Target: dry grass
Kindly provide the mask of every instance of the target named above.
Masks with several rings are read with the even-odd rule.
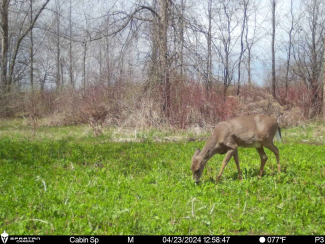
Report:
[[[111,126],[109,125],[103,127],[102,135],[98,138],[95,138],[92,128],[88,125],[64,126],[57,126],[51,127],[47,126],[48,121],[47,117],[39,120],[40,125],[36,134],[33,133],[32,126],[29,119],[0,119],[0,136],[5,137],[28,138],[32,140],[39,140],[43,139],[60,140],[69,138],[73,138],[75,140],[81,140],[85,138],[90,141],[96,140],[99,143],[103,143],[111,141],[116,142],[142,142],[146,141],[159,142],[199,141],[206,141],[214,128],[214,126],[199,127],[200,126],[191,126],[186,129],[179,129],[169,126],[158,128],[145,128],[141,129],[135,128]],[[325,143],[325,126],[323,120],[309,120],[295,127],[282,127],[282,134],[283,142],[288,143],[304,143],[321,145]]]
[[[11,105],[6,109],[11,112],[11,118],[24,118],[25,125],[33,127],[34,134],[39,127],[50,126],[63,126],[88,124],[95,135],[99,136],[108,128],[143,131],[150,130],[176,130],[180,129],[188,131],[195,135],[203,131],[211,131],[217,123],[237,116],[255,114],[266,114],[277,118],[281,127],[289,127],[301,125],[308,119],[308,107],[294,101],[280,103],[272,97],[267,89],[251,86],[243,86],[240,96],[234,96],[235,91],[233,87],[229,87],[226,98],[224,101],[222,87],[214,86],[208,93],[201,84],[179,79],[172,86],[170,114],[167,118],[158,88],[149,92],[145,91],[143,85],[135,84],[118,84],[111,86],[100,84],[90,86],[85,90],[77,90],[66,89],[58,93],[51,92],[34,94],[26,93],[17,94],[16,98],[8,96],[6,102]]]

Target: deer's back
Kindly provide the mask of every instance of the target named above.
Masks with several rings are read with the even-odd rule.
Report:
[[[226,141],[233,140],[240,147],[259,147],[265,143],[272,141],[274,137],[277,130],[278,126],[276,119],[272,117],[265,115],[249,115],[251,116],[246,116],[234,118],[230,120],[219,123],[215,129],[214,133],[218,138],[218,140],[222,140]]]

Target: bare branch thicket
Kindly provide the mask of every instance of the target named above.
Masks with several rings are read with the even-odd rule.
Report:
[[[254,0],[206,0],[198,9],[195,1],[187,0],[169,0],[137,1],[133,3],[102,1],[105,10],[91,12],[85,4],[92,2],[72,0],[67,1],[55,0],[44,12],[35,24],[35,18],[46,0],[16,1],[7,8],[14,11],[20,17],[13,21],[13,12],[9,12],[6,25],[6,3],[10,1],[3,0],[1,12],[1,28],[3,37],[7,29],[9,39],[2,38],[2,51],[8,55],[1,55],[1,91],[5,91],[10,77],[11,83],[21,85],[17,90],[26,91],[26,84],[30,85],[31,89],[44,91],[56,88],[60,92],[53,92],[62,106],[69,97],[65,90],[84,97],[75,100],[80,115],[84,108],[88,111],[83,121],[90,124],[96,135],[100,134],[101,120],[113,101],[118,101],[124,117],[138,109],[144,111],[146,107],[138,105],[142,101],[146,101],[151,112],[143,113],[146,119],[155,112],[158,118],[153,124],[160,124],[159,120],[168,121],[171,125],[183,128],[190,124],[198,124],[213,123],[232,116],[237,110],[237,104],[246,113],[249,106],[240,105],[246,98],[249,105],[252,101],[270,99],[266,106],[277,102],[266,95],[252,94],[260,90],[245,87],[245,82],[252,83],[257,72],[257,62],[264,61],[269,65],[271,58],[260,55],[264,50],[262,39],[270,43],[272,37],[272,62],[270,94],[276,95],[279,102],[296,99],[285,108],[297,106],[304,111],[308,111],[296,98],[297,91],[305,92],[303,101],[309,101],[316,109],[310,110],[310,115],[318,114],[323,98],[321,76],[322,60],[324,56],[323,47],[323,3],[319,0],[303,0],[301,6],[290,10],[287,20],[292,22],[281,25],[273,25],[276,21],[270,16],[263,16],[259,11],[261,4]],[[103,89],[109,90],[109,95],[99,95],[98,99],[93,98],[98,92],[91,93],[92,86],[100,83]],[[19,39],[34,22],[34,24],[20,43],[15,57],[16,44]],[[273,16],[280,20],[282,12],[278,6]],[[275,48],[283,46],[287,51],[283,55]],[[271,10],[270,4],[278,1],[267,1],[265,10]],[[281,62],[281,55],[284,62],[274,66],[276,55]],[[300,12],[306,12],[305,16],[295,14],[296,9]],[[130,93],[126,94],[125,89],[134,85]],[[299,81],[294,81],[291,77],[299,77]],[[306,87],[308,87],[310,95],[306,96]],[[235,97],[227,97],[231,94],[240,95]],[[16,61],[12,70],[13,57]],[[272,25],[266,26],[266,19]],[[58,113],[65,114],[58,107]],[[303,87],[301,80],[306,83]]]
[[[296,34],[293,46],[293,55],[295,62],[292,68],[295,74],[299,76],[305,83],[310,93],[310,102],[311,108],[308,117],[314,117],[323,113],[323,82],[321,78],[321,72],[323,64],[323,60],[324,46],[323,41],[325,32],[324,5],[323,1],[314,0],[304,2],[302,11],[300,15],[298,27],[300,31]]]
[[[238,26],[240,25],[238,13],[239,9],[236,2],[226,0],[219,2],[218,9],[219,13],[215,15],[218,17],[215,21],[215,24],[217,28],[217,35],[212,42],[213,45],[218,54],[221,59],[222,69],[222,73],[224,89],[223,96],[225,102],[227,90],[234,78],[234,73],[238,59],[233,61],[232,56],[234,52],[234,48],[238,41],[240,37],[238,34],[237,37],[234,33],[236,32]],[[220,42],[220,46],[218,45]]]
[[[9,4],[10,0],[3,0],[1,3],[1,10],[0,14],[1,22],[2,45],[1,69],[1,80],[3,88],[7,91],[10,91],[14,76],[14,71],[17,57],[22,41],[34,26],[37,20],[44,9],[50,0],[46,0],[36,12],[33,19],[30,23],[25,29],[21,25],[21,31],[17,37],[16,42],[11,44],[13,48],[13,53],[9,54],[9,42],[8,43],[9,35]],[[9,55],[11,56],[10,61],[8,58]],[[26,13],[26,19],[28,14]]]
[[[263,26],[265,22],[266,18],[266,17],[263,18],[259,13],[261,7],[260,6],[256,1],[251,1],[250,8],[248,8],[247,19],[247,21],[245,33],[245,45],[247,49],[246,51],[246,55],[245,60],[246,58],[247,79],[248,85],[251,86],[252,84],[252,67],[251,69],[253,58],[253,47],[267,35],[267,31],[265,31]]]

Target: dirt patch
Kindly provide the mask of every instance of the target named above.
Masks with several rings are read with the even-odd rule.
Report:
[[[185,137],[181,137],[177,136],[179,137],[170,137],[154,138],[150,139],[136,138],[116,138],[112,140],[115,142],[144,142],[148,141],[157,142],[186,142],[184,141],[191,142],[196,142],[205,141],[208,139],[206,138],[201,138]]]

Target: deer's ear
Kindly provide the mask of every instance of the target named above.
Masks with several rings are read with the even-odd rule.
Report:
[[[198,156],[200,152],[201,152],[199,148],[197,149],[196,150],[194,154],[194,156]]]

